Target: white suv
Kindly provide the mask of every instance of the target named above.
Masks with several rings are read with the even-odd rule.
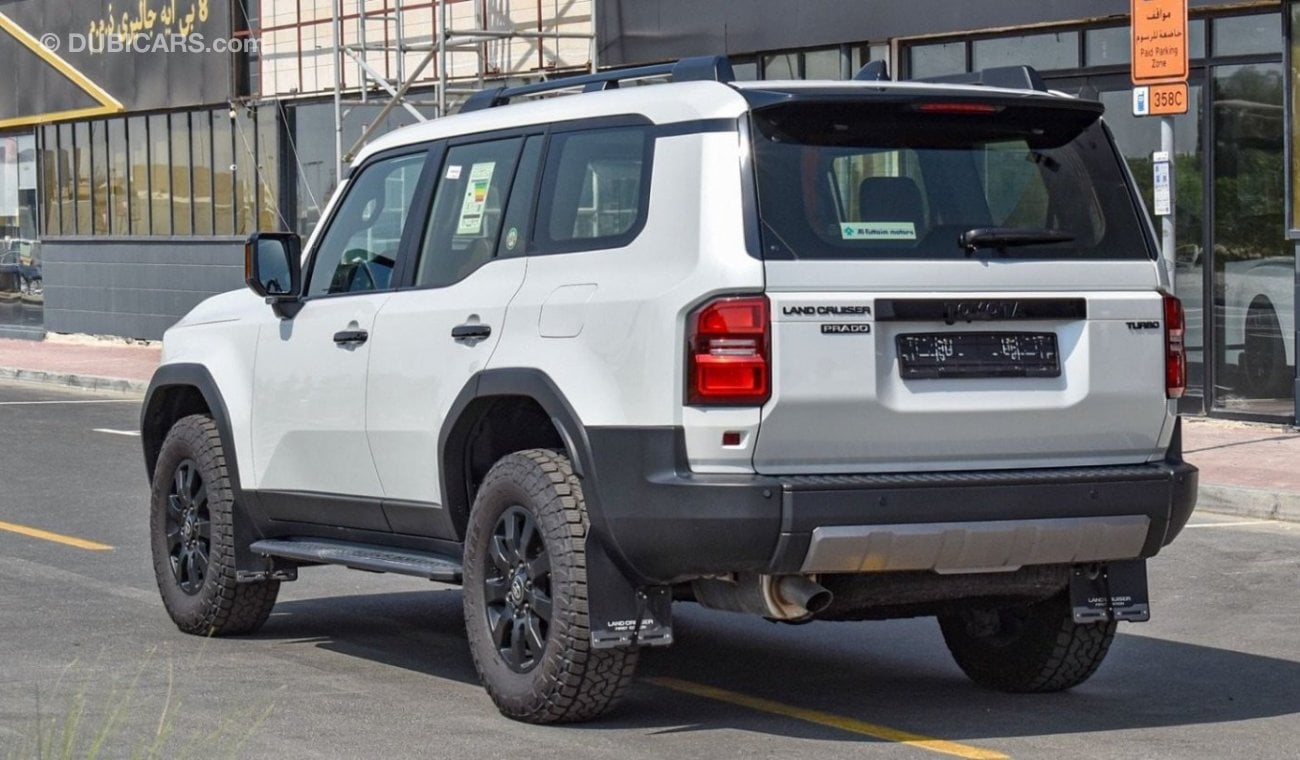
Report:
[[[263,232],[248,241],[248,289],[208,299],[169,331],[142,418],[157,580],[168,611],[181,630],[202,635],[248,633],[266,621],[280,585],[304,566],[328,563],[463,583],[468,643],[485,687],[505,715],[530,722],[576,721],[602,714],[629,684],[640,646],[671,643],[674,599],[785,621],[937,616],[955,661],[979,684],[1011,691],[1057,691],[1083,682],[1101,662],[1119,621],[1147,619],[1145,562],[1178,534],[1195,504],[1196,470],[1182,461],[1175,402],[1185,381],[1181,306],[1170,294],[1148,221],[1094,103],[1046,92],[1031,69],[987,71],[976,84],[881,82],[874,66],[854,82],[731,82],[725,59],[696,60],[478,94],[459,115],[403,129],[373,144],[359,157],[302,254],[295,235]],[[575,86],[587,93],[507,105],[512,99]],[[653,76],[673,81],[649,87],[618,86]]]

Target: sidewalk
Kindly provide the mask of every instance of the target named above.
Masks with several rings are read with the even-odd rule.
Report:
[[[1185,459],[1200,468],[1199,509],[1254,519],[1265,518],[1300,522],[1300,433],[1288,426],[1185,417],[1183,430]],[[139,345],[82,337],[54,336],[44,341],[0,340],[0,378],[142,395],[159,360],[159,345]]]

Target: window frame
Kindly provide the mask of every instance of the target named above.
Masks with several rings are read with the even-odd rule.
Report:
[[[326,299],[391,292],[400,289],[405,277],[414,270],[409,263],[412,253],[413,237],[423,237],[422,225],[413,225],[414,221],[426,219],[431,191],[428,180],[431,165],[435,160],[440,164],[445,151],[445,144],[422,142],[398,147],[375,154],[345,175],[346,186],[342,195],[330,204],[329,212],[317,226],[312,247],[306,254],[307,262],[303,268],[301,301],[305,302]],[[307,291],[319,259],[320,247],[336,220],[338,213],[355,187],[353,180],[376,164],[420,153],[425,153],[417,184],[399,241],[394,269],[386,287],[363,291],[312,294]]]
[[[635,241],[646,226],[653,174],[657,140],[662,130],[643,117],[631,116],[618,116],[557,125],[549,132],[543,153],[538,192],[534,200],[528,240],[527,256],[550,255],[625,248]],[[618,129],[639,129],[645,137],[642,152],[642,163],[636,221],[620,235],[591,238],[575,238],[557,241],[549,238],[549,228],[543,231],[543,211],[550,212],[553,208],[553,194],[545,191],[553,185],[561,154],[555,147],[556,136],[569,137],[580,133],[609,131]]]

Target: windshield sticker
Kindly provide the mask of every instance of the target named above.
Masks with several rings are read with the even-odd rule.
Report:
[[[482,234],[483,213],[492,177],[495,167],[495,162],[484,162],[472,164],[456,230],[456,235],[478,235]]]
[[[915,224],[911,222],[859,222],[855,223],[843,223],[841,226],[842,240],[916,240]]]
[[[458,180],[461,174],[461,165],[450,165],[447,169],[445,176],[446,179],[451,181]]]

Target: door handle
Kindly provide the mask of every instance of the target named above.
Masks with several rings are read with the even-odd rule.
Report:
[[[363,344],[368,340],[368,331],[361,329],[354,330],[345,330],[337,332],[333,335],[333,341],[342,346],[351,346]]]
[[[453,338],[458,341],[465,341],[488,338],[491,334],[491,328],[489,325],[476,323],[467,323],[453,327],[451,333]]]

